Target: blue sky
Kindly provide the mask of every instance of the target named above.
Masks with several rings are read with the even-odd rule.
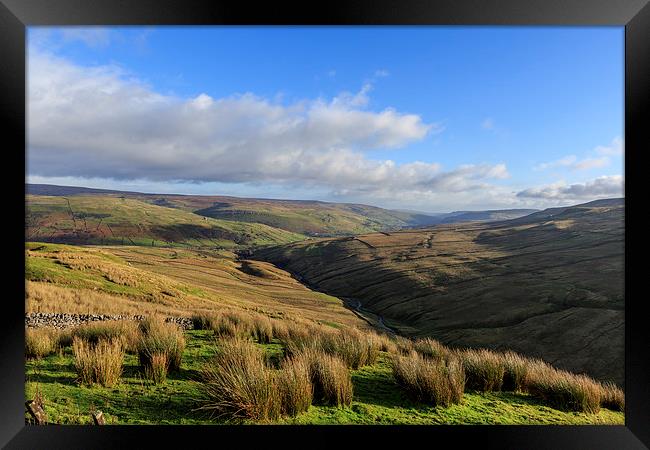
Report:
[[[366,203],[384,207],[432,211],[521,207],[545,207],[623,195],[624,28],[620,27],[181,27],[53,28],[32,27],[28,31],[28,181],[146,191],[310,199]]]

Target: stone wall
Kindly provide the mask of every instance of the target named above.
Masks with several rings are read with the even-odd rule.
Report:
[[[25,326],[30,328],[47,327],[52,327],[62,329],[73,327],[87,323],[92,322],[112,320],[141,320],[146,316],[138,315],[112,315],[90,314],[76,314],[54,313],[29,313],[25,315]],[[185,317],[166,317],[166,322],[176,323],[184,329],[193,329],[193,324],[191,318]]]

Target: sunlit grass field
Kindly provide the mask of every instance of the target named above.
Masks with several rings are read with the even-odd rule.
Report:
[[[166,383],[156,385],[144,378],[139,369],[137,355],[125,355],[123,376],[116,386],[107,388],[96,385],[89,387],[77,383],[73,355],[69,348],[40,360],[31,360],[26,363],[26,398],[33,398],[38,390],[44,397],[44,406],[49,422],[67,424],[92,424],[90,411],[96,409],[103,411],[108,424],[217,424],[230,423],[227,417],[215,418],[197,409],[201,395],[196,382],[200,366],[214,354],[218,346],[211,332],[206,330],[190,330],[185,333],[188,344],[183,355],[183,362],[180,372],[168,375]],[[313,405],[305,412],[295,417],[281,419],[276,423],[293,424],[561,424],[624,424],[623,413],[603,409],[597,414],[564,411],[551,408],[529,395],[506,392],[465,392],[462,404],[446,407],[436,407],[413,401],[400,390],[392,375],[388,353],[381,352],[376,364],[351,371],[354,395],[351,405],[342,407]],[[277,340],[269,344],[257,344],[272,356],[280,351],[282,346]]]

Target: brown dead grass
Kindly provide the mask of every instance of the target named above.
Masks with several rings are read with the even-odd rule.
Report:
[[[75,361],[75,367],[81,383],[90,385],[96,383],[106,387],[111,387],[118,382],[122,372],[124,352],[120,339],[110,340],[101,339],[98,343],[94,344],[75,336],[72,347]]]

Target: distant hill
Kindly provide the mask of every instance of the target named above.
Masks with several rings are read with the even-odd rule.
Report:
[[[531,214],[540,211],[536,209],[506,209],[504,210],[465,211],[458,211],[441,215],[436,217],[436,221],[432,223],[444,224],[465,222],[474,221],[486,222],[491,221],[508,220],[517,218]]]
[[[141,195],[140,193],[127,191],[122,191],[92,188],[71,186],[63,186],[44,184],[32,184],[26,183],[26,194],[31,195],[54,196],[65,196],[91,194],[111,194],[120,195],[124,194],[135,195]]]
[[[393,211],[371,206],[356,204],[334,203],[306,200],[290,200],[243,198],[224,196],[185,195],[173,194],[154,194],[63,186],[27,184],[28,202],[31,196],[76,198],[85,197],[134,200],[148,204],[188,212],[200,219],[209,218],[225,222],[261,224],[306,236],[338,236],[424,225],[433,223],[433,217],[420,214]]]
[[[224,249],[281,244],[305,239],[304,235],[271,227],[263,224],[226,221],[203,217],[181,209],[165,207],[145,202],[135,197],[130,197],[104,194],[100,195],[79,194],[71,196],[26,195],[26,241],[35,241],[74,244],[129,245],[154,246],[206,247]]]
[[[341,236],[378,231],[385,231],[424,226],[441,223],[453,223],[471,220],[482,221],[519,217],[535,210],[516,210],[461,212],[430,215],[418,212],[390,210],[361,204],[335,203],[306,200],[287,200],[195,195],[163,194],[154,194],[80,187],[60,186],[41,184],[26,184],[27,195],[61,197],[98,196],[110,198],[125,198],[167,208],[182,210],[193,214],[223,221],[263,224],[275,228],[308,236]]]
[[[271,262],[293,273],[309,285],[325,293],[360,303],[363,311],[404,334],[414,336],[432,336],[450,345],[507,348],[544,359],[563,368],[576,372],[584,371],[598,378],[623,382],[624,328],[623,264],[624,250],[624,199],[608,199],[568,207],[547,209],[517,219],[486,223],[466,223],[384,233],[365,234],[347,238],[314,240],[265,249],[255,253],[255,258]]]

